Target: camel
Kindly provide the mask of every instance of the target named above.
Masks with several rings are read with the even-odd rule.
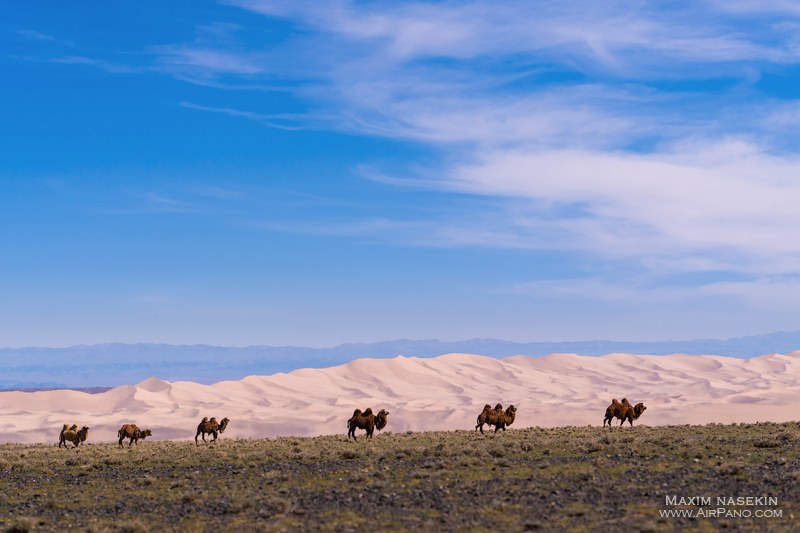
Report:
[[[59,448],[63,445],[66,449],[68,441],[73,443],[73,447],[77,447],[81,443],[85,441],[88,437],[89,428],[85,426],[78,430],[77,429],[77,425],[68,426],[68,424],[64,424],[59,439]]]
[[[196,444],[198,444],[198,436],[202,436],[203,441],[206,442],[205,435],[208,434],[213,436],[212,442],[217,440],[218,434],[224,432],[229,422],[228,417],[224,418],[218,423],[214,416],[210,420],[206,417],[204,417],[198,426],[195,440]]]
[[[612,399],[612,403],[607,408],[603,423],[603,427],[607,422],[610,428],[611,422],[615,417],[621,420],[620,426],[622,426],[627,419],[632,427],[633,419],[638,419],[646,409],[643,403],[637,403],[635,406],[631,405],[627,398],[623,398],[621,402],[614,399]]]
[[[379,430],[383,429],[387,425],[389,412],[381,409],[377,416],[373,414],[372,408],[368,408],[362,413],[360,409],[355,410],[352,417],[347,421],[348,435],[348,439],[352,436],[354,440],[357,440],[355,433],[355,429],[366,429],[366,437],[371,439],[375,428]]]
[[[485,405],[483,410],[477,418],[477,423],[475,429],[480,431],[483,435],[483,425],[495,426],[495,432],[502,428],[505,432],[505,427],[512,424],[515,419],[516,408],[512,405],[503,412],[502,405],[498,403],[493,410],[488,403]]]
[[[134,424],[124,424],[118,431],[119,442],[119,447],[122,448],[124,439],[129,437],[129,448],[135,441],[138,447],[138,440],[140,439],[144,440],[148,436],[153,435],[150,429],[141,430]]]

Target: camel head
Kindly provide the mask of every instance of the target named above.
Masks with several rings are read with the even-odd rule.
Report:
[[[646,406],[645,407],[643,403],[637,403],[634,407],[634,414],[635,418],[637,418],[647,409]]]
[[[220,433],[224,432],[225,429],[230,421],[226,416],[225,418],[223,418],[219,425],[219,431]]]
[[[386,425],[388,421],[387,418],[390,413],[382,408],[376,416],[376,428],[381,431]]]

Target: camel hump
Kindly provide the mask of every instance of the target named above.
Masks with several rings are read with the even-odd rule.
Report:
[[[503,409],[503,407],[501,403],[497,403],[494,409],[497,411],[502,411]]]
[[[362,414],[362,411],[359,409],[355,409],[353,414],[353,418],[354,417],[358,416]]]
[[[363,414],[366,416],[374,414],[373,413],[372,408],[370,407],[366,409]]]

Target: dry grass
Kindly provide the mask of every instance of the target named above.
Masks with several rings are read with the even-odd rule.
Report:
[[[515,531],[540,529],[609,530],[710,529],[792,530],[800,511],[800,427],[797,423],[773,424],[612,428],[586,427],[509,429],[506,433],[481,435],[473,431],[381,434],[372,440],[348,441],[344,435],[320,437],[234,440],[222,439],[211,445],[195,446],[193,442],[146,441],[132,448],[118,449],[116,443],[84,445],[72,451],[51,446],[0,445],[0,478],[4,492],[0,504],[0,531],[52,531],[75,527],[94,531],[205,530],[299,530],[353,531],[362,529],[402,531],[419,530]],[[667,496],[777,496],[781,519],[668,519],[658,516]]]

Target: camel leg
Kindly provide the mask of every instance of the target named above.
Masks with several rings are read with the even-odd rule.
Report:
[[[195,438],[196,445],[200,444],[198,442],[198,437],[200,434],[200,432],[198,431],[195,437]]]

